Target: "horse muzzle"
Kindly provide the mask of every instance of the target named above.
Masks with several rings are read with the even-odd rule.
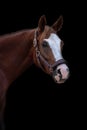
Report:
[[[58,66],[57,66],[55,70],[53,72],[52,76],[55,82],[60,84],[65,82],[69,77],[69,69],[67,65],[66,64],[62,64]]]

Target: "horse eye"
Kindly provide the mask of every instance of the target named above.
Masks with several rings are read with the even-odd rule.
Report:
[[[44,41],[43,40],[42,46],[44,47],[48,47],[48,42]]]

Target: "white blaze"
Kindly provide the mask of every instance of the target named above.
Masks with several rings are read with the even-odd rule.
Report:
[[[51,34],[48,39],[43,39],[46,41],[47,41],[52,51],[53,55],[55,59],[55,61],[57,61],[61,59],[63,59],[61,51],[61,47],[60,43],[61,45],[61,40],[56,34],[52,33]],[[57,82],[58,83],[64,83],[67,78],[68,78],[69,74],[69,69],[67,65],[66,64],[62,64],[58,66],[57,66],[56,70],[59,70],[59,68],[62,76],[62,79],[60,79],[60,75],[58,72],[55,76],[54,74],[54,78]]]
[[[51,33],[50,37],[47,39],[45,39],[43,40],[47,41],[53,53],[55,60],[55,61],[59,61],[58,60],[63,58],[61,54],[61,47],[60,49],[61,40],[56,34],[52,33]]]

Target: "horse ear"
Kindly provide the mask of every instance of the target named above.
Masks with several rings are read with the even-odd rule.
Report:
[[[63,16],[60,16],[56,22],[52,25],[52,27],[56,32],[60,31],[61,27],[62,29],[63,21]]]
[[[43,32],[46,24],[47,22],[46,23],[46,19],[45,15],[42,15],[39,20],[38,24],[38,28],[40,32]]]

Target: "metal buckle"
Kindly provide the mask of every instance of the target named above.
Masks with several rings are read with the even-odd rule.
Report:
[[[40,51],[36,50],[36,54],[38,58],[40,55]]]
[[[37,43],[37,41],[34,37],[33,44],[33,46],[36,47]]]

